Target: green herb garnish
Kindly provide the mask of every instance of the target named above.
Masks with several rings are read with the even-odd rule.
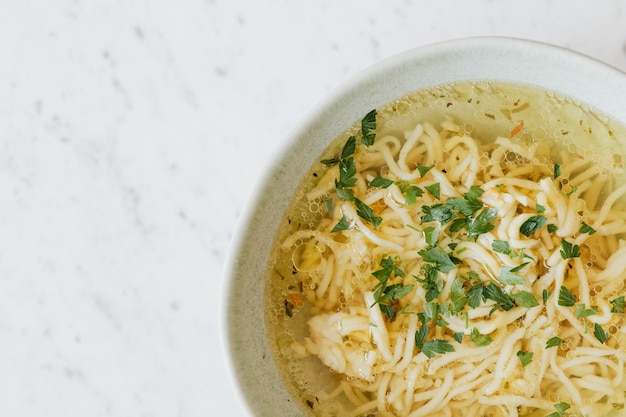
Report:
[[[538,301],[532,293],[525,291],[520,292],[511,294],[510,297],[514,299],[520,306],[528,308],[534,307],[539,305]]]
[[[566,341],[556,336],[554,336],[548,340],[546,344],[545,349],[551,348],[557,346],[558,346]]]
[[[343,215],[340,220],[334,227],[331,231],[331,233],[340,232],[340,231],[349,230],[351,227],[345,215]]]
[[[439,200],[440,198],[440,183],[435,183],[424,187],[432,196]]]
[[[393,180],[377,176],[370,183],[371,186],[382,188],[387,188],[393,184],[394,182]]]
[[[520,233],[528,237],[529,237],[536,232],[536,230],[542,227],[546,224],[547,220],[543,215],[536,215],[531,217],[524,221],[520,227]]]
[[[372,146],[375,140],[376,122],[376,117],[377,113],[375,108],[367,114],[361,121],[362,143],[367,146]]]
[[[580,228],[580,233],[586,233],[590,235],[593,235],[597,231],[594,229],[585,222],[582,222],[582,224]]]
[[[564,413],[567,410],[571,407],[570,404],[563,402],[559,402],[561,403],[554,404],[554,406],[557,411],[552,413],[545,417],[561,417]]]
[[[586,309],[584,304],[576,304],[575,307],[574,315],[578,318],[585,318],[598,313],[598,309],[592,308]]]
[[[417,168],[420,174],[420,178],[423,178],[426,174],[428,172],[433,168],[434,168],[434,165],[428,166],[424,166],[418,165]]]
[[[564,286],[561,286],[559,291],[558,300],[558,305],[566,307],[570,307],[575,305],[576,301],[576,299],[569,289]]]
[[[609,336],[607,332],[597,323],[594,323],[594,335],[598,341],[599,341],[604,344],[605,343]]]
[[[611,312],[616,313],[624,313],[625,311],[625,296],[621,296],[609,301],[612,306]]]
[[[556,179],[561,175],[560,164],[556,162],[554,164],[553,175],[554,179]]]
[[[521,350],[517,352],[517,355],[519,359],[522,366],[522,367],[526,367],[532,360],[533,356],[533,352],[528,352]]]
[[[564,239],[561,240],[561,244],[562,250],[561,248],[560,253],[563,259],[575,258],[581,256],[578,245],[573,245],[572,243],[568,242]]]
[[[471,334],[471,340],[478,346],[486,346],[490,344],[493,341],[491,337],[487,335],[484,335],[480,334],[477,328],[473,328]]]
[[[363,219],[369,222],[373,225],[374,229],[377,229],[381,222],[383,218],[375,216],[374,211],[366,204],[357,198],[354,199],[357,210],[357,215]]]

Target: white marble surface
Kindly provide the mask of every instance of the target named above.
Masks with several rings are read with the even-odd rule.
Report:
[[[626,3],[620,0],[535,0],[520,2],[479,0],[457,1],[361,1],[195,0],[175,1],[135,0],[5,0],[0,3],[0,367],[0,416],[238,416],[242,414],[227,376],[218,336],[218,310],[223,262],[235,224],[256,179],[288,130],[327,92],[349,76],[383,58],[413,47],[453,38],[481,35],[506,35],[541,40],[581,51],[626,71]]]

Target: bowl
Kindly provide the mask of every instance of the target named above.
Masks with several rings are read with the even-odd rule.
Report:
[[[259,183],[238,225],[226,263],[221,311],[223,345],[235,389],[247,416],[305,416],[300,399],[295,399],[281,377],[268,337],[264,311],[265,275],[271,248],[284,211],[303,176],[332,141],[349,126],[362,118],[364,114],[410,92],[455,82],[470,81],[498,81],[533,86],[570,98],[622,124],[626,124],[626,74],[594,59],[560,47],[521,39],[487,37],[455,40],[418,48],[387,59],[355,76],[332,93],[307,115],[287,137],[282,148]]]

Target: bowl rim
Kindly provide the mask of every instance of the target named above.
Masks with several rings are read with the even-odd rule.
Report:
[[[540,41],[518,38],[494,36],[481,36],[448,40],[417,47],[392,56],[358,72],[343,82],[329,93],[301,118],[294,128],[277,143],[276,151],[264,164],[261,176],[257,179],[234,230],[223,268],[220,292],[219,323],[221,345],[231,386],[241,408],[248,416],[265,415],[260,409],[261,396],[251,391],[264,383],[243,382],[241,372],[243,354],[235,352],[237,330],[231,320],[239,286],[245,278],[241,276],[242,272],[252,261],[241,260],[241,254],[245,252],[249,243],[258,233],[254,222],[258,215],[257,208],[264,200],[264,193],[272,187],[271,182],[279,173],[275,168],[284,164],[293,153],[294,148],[316,125],[316,121],[329,117],[338,102],[354,100],[355,92],[365,87],[374,88],[377,79],[389,74],[398,77],[398,73],[413,67],[414,71],[429,66],[438,66],[453,59],[469,59],[472,54],[481,58],[488,57],[495,66],[482,77],[476,77],[476,69],[469,68],[466,76],[458,77],[459,72],[455,70],[439,74],[440,79],[437,83],[420,85],[404,93],[456,81],[479,80],[508,81],[531,85],[572,96],[592,108],[626,125],[626,73],[600,60],[570,49]],[[551,75],[533,80],[539,62],[547,66]],[[526,59],[519,61],[519,67],[512,72],[510,65],[514,56]],[[292,402],[289,407],[295,415],[300,415],[301,409]],[[574,77],[562,76],[572,66],[576,66]],[[274,367],[271,355],[261,366]],[[285,387],[279,394],[280,398],[289,398]],[[621,95],[624,99],[615,99],[607,102],[606,98]],[[354,110],[353,115],[366,114],[362,109]],[[388,97],[377,90],[379,101]],[[309,166],[302,168],[298,184]],[[390,99],[378,103],[377,107],[400,95],[395,95]],[[502,58],[502,66],[498,66],[498,58]],[[255,348],[249,345],[247,352]],[[283,208],[277,221],[282,218]],[[266,275],[264,266],[261,276]],[[330,137],[327,144],[335,138]],[[352,117],[353,122],[359,117]],[[249,361],[247,365],[256,364]]]

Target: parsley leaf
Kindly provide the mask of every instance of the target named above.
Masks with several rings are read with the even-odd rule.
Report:
[[[609,301],[612,306],[611,312],[616,313],[624,313],[625,311],[625,296],[621,296]]]
[[[437,298],[441,292],[443,288],[443,281],[438,279],[438,274],[437,270],[435,266],[431,264],[426,264],[423,268],[425,274],[423,279],[416,276],[413,277],[420,283],[426,291],[425,298],[427,302],[429,302]]]
[[[343,215],[340,220],[334,227],[331,231],[331,233],[333,233],[351,229],[351,227],[345,215]]]
[[[458,218],[452,221],[452,222],[449,228],[450,232],[453,233],[458,232],[466,228],[469,222],[469,218],[465,217],[463,218]]]
[[[357,198],[354,199],[357,209],[357,215],[363,219],[371,223],[376,230],[381,223],[383,218],[375,216],[374,211],[366,204]]]
[[[501,288],[492,282],[486,286],[483,292],[483,296],[485,299],[489,299],[494,301],[498,304],[492,309],[492,313],[495,309],[500,308],[505,309],[503,310],[508,311],[514,307],[515,305],[513,301],[510,296],[505,293]]]
[[[417,168],[420,174],[420,178],[423,178],[426,174],[428,172],[433,168],[434,168],[434,165],[428,166],[424,166],[418,165]]]
[[[608,338],[608,334],[598,323],[594,323],[594,335],[598,341],[599,341],[604,344]]]
[[[592,235],[597,232],[596,231],[595,229],[594,229],[585,222],[582,222],[582,224],[580,228],[580,233],[589,233],[587,234]]]
[[[542,215],[536,215],[531,217],[524,221],[520,227],[520,233],[528,237],[535,233],[536,230],[542,227],[547,223],[547,219]]]
[[[555,180],[556,179],[561,175],[560,164],[556,162],[554,164],[553,175]]]
[[[522,367],[526,367],[532,360],[533,356],[533,352],[528,352],[521,350],[519,350],[516,355],[517,355],[520,360]]]
[[[440,183],[435,183],[424,187],[431,195],[437,199],[440,199]]]
[[[406,187],[405,196],[406,204],[409,205],[415,204],[417,200],[417,197],[421,196],[423,194],[423,190],[416,186],[411,186],[407,188]]]
[[[472,330],[471,335],[471,340],[478,346],[486,346],[490,344],[493,341],[491,337],[487,335],[481,335],[478,330],[475,326]]]
[[[436,221],[443,225],[451,221],[455,217],[455,213],[449,206],[440,204],[436,204],[432,206],[422,206],[422,211],[424,214],[421,218],[421,223]]]
[[[537,300],[532,293],[525,291],[520,292],[509,295],[523,307],[529,308],[534,307],[539,305]]]
[[[542,292],[542,296],[543,304],[545,305],[549,298],[552,293],[552,292],[546,289],[545,288]]]
[[[516,272],[518,267],[511,267],[505,266],[501,268],[501,270],[498,279],[502,284],[510,285],[514,285],[523,284],[526,282],[524,278],[519,275],[513,273]],[[527,263],[521,265],[525,266]]]
[[[576,304],[575,307],[574,315],[578,318],[584,318],[598,313],[598,309],[592,308],[586,309],[584,304]]]
[[[337,187],[336,190],[337,196],[341,199],[350,201],[354,201],[355,197],[353,191],[349,189],[345,189]]]
[[[481,208],[482,208],[482,204],[479,200],[475,199],[467,199],[456,197],[454,197],[447,200],[446,204],[455,210],[466,216],[471,216],[475,212]]]
[[[439,247],[429,247],[429,248],[421,250],[417,253],[421,256],[425,262],[433,263],[436,269],[441,272],[446,273],[450,271],[455,268],[455,265],[448,254],[444,250]]]
[[[561,248],[560,253],[563,259],[573,258],[580,257],[581,255],[578,245],[573,245],[572,243],[568,242],[564,239],[561,240],[561,244],[562,250]]]
[[[348,140],[346,142],[342,150],[341,155],[341,159],[345,159],[354,154],[356,149],[356,137],[354,136],[350,136]]]
[[[570,404],[563,402],[559,402],[561,403],[554,404],[554,406],[557,411],[556,411],[552,413],[545,417],[561,417],[565,411],[569,409],[571,407]]]
[[[497,215],[497,211],[493,208],[485,209],[474,218],[470,220],[467,226],[467,232],[469,238],[474,240],[480,235],[488,232],[492,230],[495,226],[491,222],[495,220]]]
[[[548,224],[547,227],[548,232],[551,233],[555,232],[559,229],[558,228],[556,225],[552,224]]]
[[[428,334],[428,324],[424,324],[416,331],[415,336],[415,344],[416,348],[421,349],[425,341],[426,337]]]
[[[469,297],[468,304],[471,308],[477,308],[481,303],[485,301],[484,294],[485,286],[478,284],[471,287],[467,292],[467,296]]]
[[[569,289],[564,286],[561,286],[559,292],[558,301],[558,305],[568,307],[574,306],[576,302],[576,299],[570,291]]]
[[[392,180],[388,179],[378,176],[377,175],[370,183],[371,186],[382,188],[387,188],[393,184],[395,182]]]
[[[439,234],[440,236],[440,231],[435,228],[436,227],[429,226],[424,229],[424,235],[426,243],[430,246],[436,246],[438,242]]]
[[[450,291],[450,299],[451,303],[449,307],[450,313],[455,314],[461,311],[465,306],[469,300],[465,293],[463,286],[463,282],[460,277],[456,277],[452,283]]]
[[[338,182],[335,183],[338,188],[344,188],[353,186],[357,180],[354,176],[355,176],[357,171],[355,163],[354,158],[351,157],[347,159],[343,159],[339,161],[339,172],[340,176]]]
[[[458,343],[462,343],[464,335],[464,332],[455,332],[453,335],[454,340]]]
[[[428,341],[424,342],[420,350],[429,358],[433,358],[437,354],[442,354],[455,351],[454,347],[449,341],[440,339],[435,339]]]
[[[551,348],[557,346],[558,346],[566,341],[556,336],[555,336],[551,338],[546,342],[545,349]]]
[[[404,285],[406,284],[394,284],[386,287],[380,297],[378,301],[380,303],[399,299],[408,294],[413,290],[414,286],[413,284]]]
[[[545,207],[537,203],[536,202],[535,208],[538,214],[539,213],[543,213],[545,211]]]
[[[377,116],[376,108],[365,115],[361,122],[362,142],[364,144],[367,146],[372,146],[375,140],[376,120],[376,114]]]
[[[507,255],[511,253],[511,250],[510,245],[508,242],[500,240],[494,240],[492,243],[492,248],[494,252],[502,253]]]

